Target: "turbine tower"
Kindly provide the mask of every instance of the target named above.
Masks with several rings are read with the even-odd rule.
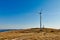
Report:
[[[42,9],[41,8],[40,14],[39,12],[40,16],[40,31],[42,31],[42,11],[41,13]]]

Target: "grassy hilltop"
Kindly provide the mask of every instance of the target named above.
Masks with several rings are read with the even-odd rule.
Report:
[[[0,40],[60,40],[60,30],[58,29],[45,28],[41,29],[43,30],[41,32],[39,28],[30,28],[32,29],[28,29],[18,30],[14,30],[7,32],[0,32]]]

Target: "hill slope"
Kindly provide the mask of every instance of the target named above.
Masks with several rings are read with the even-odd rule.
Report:
[[[41,32],[39,28],[31,28],[33,29],[28,29],[18,30],[14,30],[7,32],[0,32],[0,40],[60,40],[60,30],[47,28],[42,29],[42,30]]]

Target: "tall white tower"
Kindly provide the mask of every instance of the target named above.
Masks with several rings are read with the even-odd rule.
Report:
[[[39,14],[40,14],[40,31],[42,31],[42,11],[41,13],[42,9]]]

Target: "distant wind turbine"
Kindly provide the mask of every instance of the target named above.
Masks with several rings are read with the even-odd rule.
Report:
[[[40,31],[42,31],[42,8],[39,14],[40,14]]]

